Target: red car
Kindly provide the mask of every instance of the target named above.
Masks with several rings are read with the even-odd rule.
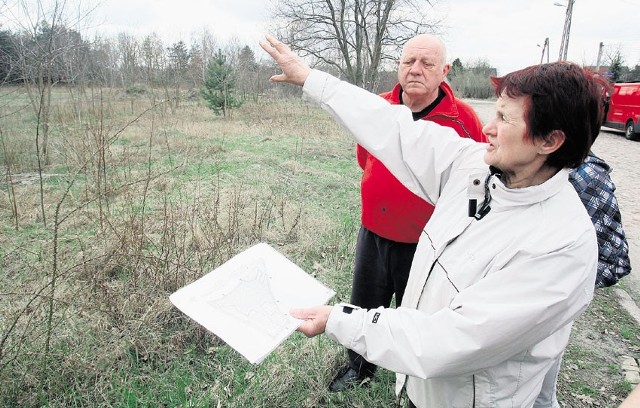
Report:
[[[615,129],[624,130],[626,138],[630,140],[636,140],[640,139],[640,126],[639,122],[640,114],[640,83],[615,83],[609,100],[608,107],[603,125]]]

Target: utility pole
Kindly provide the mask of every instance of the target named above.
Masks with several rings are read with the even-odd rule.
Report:
[[[541,56],[540,63],[541,64],[543,63],[545,52],[546,50],[547,56],[547,64],[549,61],[549,37],[546,37],[544,43]]]
[[[596,66],[595,71],[598,72],[599,72],[601,63],[601,59],[604,45],[603,42],[600,42],[599,47]]]
[[[566,7],[566,13],[564,26],[559,55],[559,61],[563,61],[566,60],[567,56],[569,40],[570,33],[571,21],[573,6],[576,0],[568,0],[568,4]],[[558,3],[553,4],[562,6],[562,4]]]

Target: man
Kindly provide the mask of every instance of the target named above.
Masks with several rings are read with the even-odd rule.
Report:
[[[353,305],[368,309],[390,306],[392,297],[395,293],[395,304],[400,306],[420,233],[433,212],[434,207],[412,193],[397,180],[381,162],[358,145],[357,150],[357,160],[363,171],[361,186],[362,210],[362,225],[357,239],[351,301]],[[433,35],[421,34],[409,40],[403,48],[398,68],[398,84],[390,91],[380,95],[392,104],[405,104],[413,113],[414,120],[429,120],[454,129],[462,137],[484,142],[486,139],[482,132],[482,123],[471,107],[455,97],[452,90],[444,80],[451,67],[446,62],[446,52],[443,42]],[[334,392],[341,391],[359,384],[374,375],[376,366],[368,362],[352,350],[348,350],[349,364],[331,382],[329,389]]]

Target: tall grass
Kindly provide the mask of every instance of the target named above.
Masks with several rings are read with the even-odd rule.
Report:
[[[133,100],[116,91],[100,90],[70,97],[67,90],[58,91],[52,111],[50,164],[43,172],[44,195],[47,227],[39,216],[38,182],[32,118],[19,107],[26,102],[19,88],[2,94],[0,125],[6,142],[0,157],[6,172],[0,196],[0,252],[3,272],[0,276],[0,364],[0,406],[188,405],[193,406],[313,406],[333,398],[324,392],[325,384],[344,351],[324,338],[310,341],[296,335],[259,366],[251,366],[225,345],[173,308],[167,296],[256,242],[269,242],[331,287],[340,281],[339,297],[348,297],[355,231],[357,227],[359,170],[354,160],[354,145],[324,113],[299,102],[265,100],[236,110],[233,120],[215,117],[200,101],[184,101],[175,115],[144,97]],[[389,387],[382,392],[392,398]]]

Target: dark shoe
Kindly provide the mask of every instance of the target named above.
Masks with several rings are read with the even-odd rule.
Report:
[[[336,376],[332,381],[329,386],[329,390],[332,392],[339,392],[359,386],[366,384],[370,379],[370,377],[359,373],[349,366],[348,368]]]

